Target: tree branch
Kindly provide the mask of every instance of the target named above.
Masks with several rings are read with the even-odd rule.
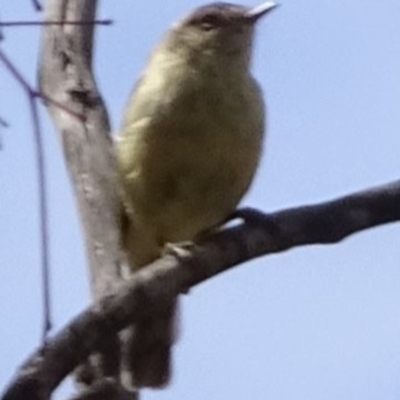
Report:
[[[0,22],[0,28],[19,27],[24,27],[56,25],[94,25],[92,24],[99,25],[110,25],[114,22],[109,19],[104,20],[81,21],[68,21],[66,20],[58,21],[10,21]]]
[[[92,70],[92,52],[97,0],[45,0],[45,26],[42,30],[42,36],[39,66],[39,80],[40,92],[46,104],[61,138],[63,148],[78,204],[80,217],[83,225],[91,279],[91,288],[94,299],[99,299],[113,291],[120,281],[120,266],[119,221],[121,208],[117,170],[107,113],[102,99],[97,89]],[[90,376],[96,378],[107,376],[116,377],[119,373],[119,350],[118,337],[114,336],[108,340],[100,350],[102,358],[95,357],[92,370],[83,368],[79,378]],[[47,24],[53,21],[74,21],[74,24]],[[85,117],[77,119],[77,115]]]
[[[35,147],[37,178],[38,176],[38,190],[40,243],[41,265],[43,292],[43,303],[44,321],[42,335],[42,341],[45,341],[52,325],[51,318],[50,285],[49,250],[47,191],[45,159],[43,144],[43,137],[39,117],[37,99],[37,94],[32,88],[28,82],[12,61],[8,58],[4,52],[0,50],[0,60],[14,78],[23,89],[28,99],[33,129],[33,134]]]
[[[42,43],[40,57],[39,77],[40,89],[44,96],[52,99],[69,110],[86,117],[83,122],[53,103],[46,103],[58,131],[61,135],[62,142],[80,211],[86,236],[86,246],[91,270],[92,290],[95,298],[99,298],[112,289],[119,276],[119,240],[118,217],[120,206],[117,172],[107,114],[102,98],[97,90],[95,80],[91,70],[94,25],[51,25],[42,30]],[[45,4],[45,21],[63,20],[84,21],[94,21],[97,1],[47,0]]]
[[[387,185],[357,193],[318,205],[300,207],[286,210],[271,214],[264,214],[251,209],[240,211],[236,215],[246,218],[243,223],[204,238],[190,249],[172,249],[161,259],[134,274],[130,282],[121,285],[115,293],[108,295],[77,317],[48,343],[45,349],[37,352],[24,363],[15,379],[1,400],[19,400],[48,399],[50,394],[56,387],[72,370],[118,331],[135,321],[149,315],[153,315],[178,294],[187,292],[189,288],[246,261],[260,256],[279,252],[302,245],[335,243],[354,233],[383,224],[400,220],[400,180]]]
[[[41,11],[42,9],[42,7],[38,0],[32,0],[32,2],[33,6],[36,11]]]

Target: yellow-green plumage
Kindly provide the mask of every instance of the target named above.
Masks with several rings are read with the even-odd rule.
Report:
[[[157,70],[158,59],[152,61],[132,97],[124,121],[122,135],[118,144],[118,158],[127,197],[125,201],[139,234],[129,245],[129,249],[136,248],[132,257],[138,260],[137,266],[150,262],[166,242],[178,242],[193,239],[196,234],[220,223],[233,211],[250,184],[258,164],[264,127],[264,109],[261,94],[256,83],[250,75],[223,69],[212,74],[202,70],[198,64],[191,68],[179,58],[171,60],[161,74]],[[141,246],[143,240],[150,240],[149,245]],[[161,92],[164,97],[155,101]],[[211,74],[205,81],[204,74]],[[152,64],[156,65],[154,75]]]
[[[157,259],[165,244],[194,240],[196,235],[223,222],[233,211],[250,186],[260,158],[264,128],[264,104],[259,86],[249,72],[253,24],[242,25],[238,18],[248,10],[237,5],[232,10],[218,9],[216,14],[223,18],[232,12],[237,20],[212,33],[202,31],[202,26],[197,24],[193,14],[173,28],[154,52],[130,99],[124,118],[121,134],[117,144],[117,156],[124,189],[124,201],[128,217],[128,226],[124,234],[124,246],[132,269],[139,268]],[[160,358],[159,370],[168,369],[168,371],[157,371],[157,355],[152,362],[143,361],[145,354],[135,355],[143,360],[132,368],[131,386],[162,386],[169,378],[169,351]],[[173,340],[171,332],[174,309],[173,303],[164,316],[154,316],[160,337],[164,325],[166,340],[154,341],[167,348]],[[151,331],[151,320],[146,327]]]

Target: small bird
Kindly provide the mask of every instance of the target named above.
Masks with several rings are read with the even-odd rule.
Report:
[[[125,112],[121,132],[117,142],[117,159],[123,187],[126,218],[122,233],[124,249],[132,272],[145,266],[160,257],[163,247],[168,243],[195,241],[198,235],[220,225],[233,212],[251,184],[260,159],[265,128],[265,107],[260,87],[250,72],[255,25],[257,21],[277,6],[270,1],[253,8],[221,2],[203,6],[195,10],[172,27],[154,50],[142,75],[135,87]],[[171,374],[171,350],[174,340],[177,300],[173,300],[159,313],[137,323],[134,329],[129,328],[123,333],[122,368],[122,382],[127,389],[136,390],[142,387],[162,388],[169,382]]]

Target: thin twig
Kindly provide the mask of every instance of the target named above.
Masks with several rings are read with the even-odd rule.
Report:
[[[41,98],[45,103],[47,102],[52,104],[58,108],[64,111],[73,116],[82,122],[86,122],[86,117],[85,115],[78,112],[76,112],[70,109],[64,105],[62,103],[55,100],[43,93],[39,91],[34,90],[32,93],[35,97]]]
[[[0,59],[11,74],[15,78],[25,91],[28,97],[31,112],[33,127],[33,132],[35,140],[36,165],[37,169],[38,182],[40,233],[40,244],[43,288],[43,300],[44,322],[42,336],[43,343],[45,343],[48,333],[51,328],[51,314],[49,268],[49,246],[48,223],[47,188],[46,183],[46,172],[43,145],[42,133],[40,127],[39,119],[36,100],[37,94],[11,61],[1,49],[0,51]]]
[[[6,28],[11,27],[16,27],[27,26],[25,27],[34,26],[58,25],[110,25],[114,22],[110,19],[104,19],[106,20],[83,21],[14,21],[0,22],[0,27]]]
[[[1,116],[0,118],[0,126],[3,128],[8,128],[10,126],[8,122],[4,119]]]
[[[27,93],[27,94],[32,95],[32,91],[30,86],[23,76],[22,75],[10,60],[0,48],[0,59],[5,66],[13,76],[23,88]]]
[[[42,11],[43,8],[42,7],[38,0],[31,0],[34,8],[35,8],[35,11]]]

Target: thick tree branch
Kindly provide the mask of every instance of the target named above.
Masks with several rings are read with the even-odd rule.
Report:
[[[43,28],[39,73],[40,89],[44,96],[51,98],[68,109],[86,117],[84,122],[52,103],[47,104],[57,129],[61,134],[62,142],[85,230],[86,244],[91,271],[92,287],[95,298],[101,297],[110,290],[119,278],[119,243],[118,216],[120,204],[117,185],[118,181],[107,113],[100,95],[97,90],[95,80],[91,70],[94,24],[83,25],[53,25]],[[45,4],[45,21],[94,21],[97,1],[47,0]]]
[[[120,274],[119,219],[121,209],[117,170],[107,113],[102,99],[97,89],[92,70],[92,56],[95,14],[97,5],[97,0],[45,0],[45,24],[54,21],[74,21],[74,24],[51,24],[43,27],[39,68],[39,79],[40,91],[46,103],[55,125],[61,136],[63,148],[78,204],[80,217],[83,225],[90,270],[91,286],[94,299],[99,299],[108,293],[112,292],[121,279]],[[104,343],[104,347],[98,349],[104,357],[96,357],[91,360],[92,369],[80,369],[86,372],[78,377],[89,376],[94,379],[106,376],[119,376],[119,339],[115,336]]]
[[[137,272],[128,283],[122,284],[116,292],[107,296],[76,318],[48,343],[47,347],[34,354],[22,367],[2,399],[7,400],[15,400],[48,399],[50,394],[55,388],[72,370],[118,331],[135,321],[148,315],[152,315],[173,297],[204,281],[245,261],[264,255],[280,252],[300,245],[335,243],[356,232],[379,225],[400,220],[400,180],[390,184],[317,205],[300,207],[266,215],[254,210],[245,210],[238,214],[245,217],[245,222],[235,227],[223,230],[200,241],[194,248],[184,249],[174,249],[150,266]]]

